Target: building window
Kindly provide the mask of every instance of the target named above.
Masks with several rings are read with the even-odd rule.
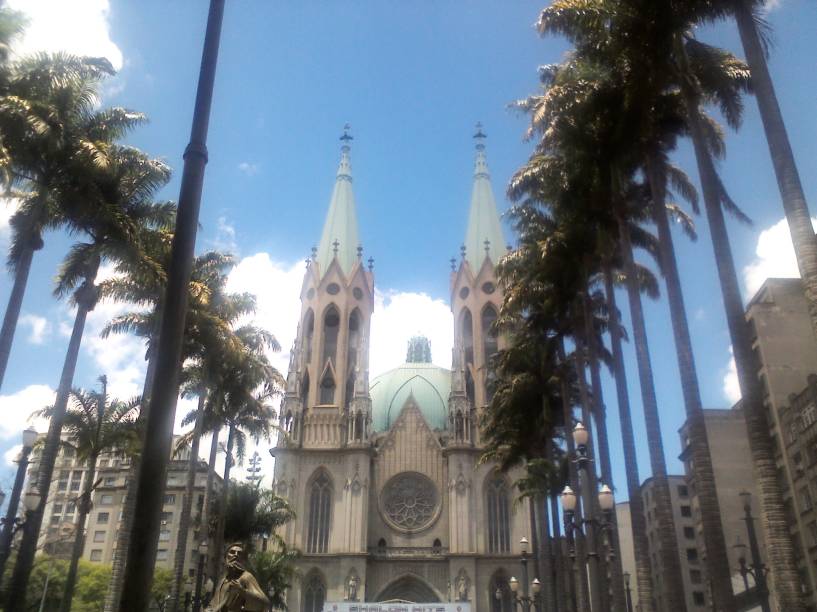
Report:
[[[160,518],[160,520],[162,525],[166,525],[172,522],[173,517],[173,513],[171,512],[162,512]],[[121,516],[120,519],[121,521]]]
[[[116,478],[114,477],[105,477],[104,480],[104,486],[115,486]]]
[[[487,484],[487,516],[488,538],[488,553],[505,553],[510,552],[510,508],[507,484],[504,478],[497,474],[492,477]]]
[[[76,502],[72,501],[68,501],[66,507],[66,511],[65,509],[66,514],[72,514],[75,512],[76,506]]]
[[[93,538],[93,542],[97,543],[101,543],[105,541],[105,536],[106,532],[104,531],[95,531],[94,534]]]
[[[493,325],[497,318],[497,312],[493,306],[489,305],[483,309],[481,319],[481,327],[483,343],[483,352],[484,364],[486,371],[486,401],[490,401],[492,394],[493,384],[495,377],[494,369],[492,366],[492,357],[498,351],[497,335]]]
[[[157,550],[156,559],[158,561],[167,561],[169,557],[167,549],[159,549]]]
[[[681,505],[680,508],[680,513],[682,517],[690,517],[692,516],[691,507],[692,506],[686,505]]]
[[[95,549],[90,551],[90,561],[95,562],[101,562],[102,558],[102,550],[100,549]]]
[[[321,471],[313,481],[310,490],[309,516],[307,540],[307,553],[327,553],[330,528],[331,512],[331,483],[326,473]]]
[[[103,505],[109,505],[113,504],[113,495],[111,494],[102,494],[100,497],[100,504]]]
[[[326,588],[319,574],[313,573],[306,583],[304,591],[304,597],[303,612],[322,612],[326,595]]]
[[[489,600],[491,604],[490,608],[491,612],[514,612],[514,607],[512,603],[508,579],[504,572],[500,571],[494,574],[489,584]]]
[[[55,503],[53,506],[53,512],[54,514],[58,514],[62,513],[63,507],[64,506],[60,503]]]
[[[107,524],[109,521],[110,516],[108,512],[99,512],[97,516],[97,523],[100,524]]]
[[[697,562],[698,560],[698,553],[697,549],[693,548],[687,548],[686,550],[687,560],[690,562]]]
[[[304,319],[304,329],[305,331],[304,336],[305,360],[306,364],[310,364],[312,357],[312,346],[314,334],[314,315],[313,310],[309,309]]]
[[[703,580],[702,579],[702,571],[695,569],[690,569],[690,580],[692,584],[702,584]]]
[[[50,524],[54,526],[59,525],[61,517],[59,515],[53,514],[55,515],[52,515],[50,520]]]
[[[159,535],[159,541],[169,541],[170,539],[170,530],[166,529],[161,529]]]
[[[336,385],[330,369],[327,367],[320,385],[320,405],[330,405],[334,404],[335,392]]]
[[[697,591],[693,591],[693,601],[696,607],[701,607],[705,606],[705,597],[703,592]]]
[[[688,497],[689,495],[688,487],[685,485],[678,485],[677,488],[677,492],[679,497],[684,498]]]
[[[176,500],[176,498],[175,494],[166,494],[164,497],[164,505],[174,505]]]
[[[693,527],[688,527],[688,526],[683,528],[683,530],[685,538],[690,539],[695,539],[695,532]]]

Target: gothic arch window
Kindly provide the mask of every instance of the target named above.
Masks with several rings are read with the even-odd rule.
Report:
[[[325,311],[323,319],[323,349],[321,365],[325,365],[328,360],[334,364],[336,360],[338,339],[340,327],[340,316],[337,307],[330,305]]]
[[[304,584],[303,599],[303,612],[322,612],[326,596],[326,589],[325,584],[321,576],[317,571],[313,571],[308,577]]]
[[[489,599],[491,603],[490,608],[491,612],[515,612],[513,608],[509,583],[507,576],[503,570],[498,570],[492,577],[489,583]]]
[[[469,406],[474,407],[476,403],[475,396],[475,387],[473,377],[470,368],[466,365],[465,376],[466,395],[469,402]]]
[[[470,310],[464,308],[461,315],[461,324],[460,322],[462,344],[465,355],[465,360],[466,366],[474,363],[474,352],[473,329],[473,319]]]
[[[310,379],[308,371],[305,371],[301,386],[301,404],[302,412],[306,412],[309,407]]]
[[[495,375],[491,360],[492,356],[498,351],[497,335],[493,327],[493,325],[497,318],[497,313],[494,307],[489,304],[483,309],[481,317],[481,329],[482,333],[484,362],[486,370],[485,384],[486,388],[486,397],[489,402],[491,400]]]
[[[351,406],[354,395],[355,377],[354,372],[350,372],[347,378],[345,387],[344,400],[344,407],[347,411]]]
[[[488,553],[510,553],[510,508],[508,487],[505,479],[500,473],[496,472],[488,477],[486,484],[486,493],[488,540]]]
[[[330,405],[334,404],[336,384],[330,368],[327,367],[320,384],[320,405]]]
[[[310,307],[305,316],[303,324],[304,336],[305,359],[307,364],[311,362],[313,341],[314,337],[314,313]]]
[[[320,470],[313,479],[309,488],[309,513],[307,539],[307,553],[327,553],[330,529],[332,489],[331,482],[325,471]]]
[[[364,435],[364,418],[362,413],[358,412],[355,417],[354,424],[355,431],[354,432],[356,440],[362,440]]]
[[[360,346],[361,334],[361,317],[359,309],[355,308],[349,317],[348,326],[348,350],[347,367],[350,373],[354,372],[355,367],[357,366]]]

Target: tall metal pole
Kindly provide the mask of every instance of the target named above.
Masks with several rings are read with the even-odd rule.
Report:
[[[151,394],[151,407],[146,423],[145,441],[136,499],[137,514],[132,529],[119,612],[145,612],[149,604],[159,531],[167,464],[169,460],[179,383],[178,378],[187,305],[188,288],[194,253],[205,167],[208,155],[206,145],[225,0],[211,0],[206,30],[192,124],[190,141],[184,153],[184,164],[161,327],[157,347],[157,366]]]
[[[0,577],[2,577],[4,572],[6,563],[10,554],[12,540],[15,529],[18,510],[21,494],[24,483],[30,455],[31,447],[23,446],[22,452],[18,464],[18,469],[16,475],[5,518],[3,520],[3,530],[0,536]]]
[[[193,603],[192,612],[200,612],[202,604],[202,592],[204,569],[205,554],[199,554],[198,564]]]

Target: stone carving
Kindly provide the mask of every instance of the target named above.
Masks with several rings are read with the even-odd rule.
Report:
[[[469,579],[465,569],[461,569],[456,579],[456,600],[462,602],[468,601]]]
[[[430,479],[421,474],[413,472],[397,474],[385,484],[381,496],[381,503],[384,514],[389,523],[398,528],[409,531],[419,530],[429,525],[436,517],[439,506],[439,498],[436,488]]]

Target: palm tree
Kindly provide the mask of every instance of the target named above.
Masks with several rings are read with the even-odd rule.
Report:
[[[71,231],[83,231],[92,225],[104,206],[99,200],[86,198],[81,184],[93,178],[84,168],[104,168],[108,162],[106,149],[109,144],[143,121],[143,115],[122,108],[98,109],[97,93],[102,79],[114,71],[105,59],[77,57],[65,54],[39,54],[13,63],[0,91],[0,165],[10,177],[20,204],[10,222],[13,232],[8,264],[15,278],[0,333],[0,387],[2,385],[34,252],[43,247],[43,231],[67,226]]]
[[[140,402],[139,397],[127,402],[107,398],[107,377],[100,376],[101,390],[97,392],[90,392],[79,389],[71,390],[72,404],[67,408],[63,421],[64,439],[61,444],[74,450],[79,461],[87,462],[88,468],[78,505],[78,515],[75,525],[75,538],[59,612],[70,612],[79,561],[85,544],[85,523],[92,506],[91,496],[95,487],[97,461],[100,455],[111,450],[129,444],[135,433],[135,420]],[[37,412],[39,417],[52,418],[55,412],[55,405]]]
[[[142,257],[146,265],[155,265],[140,248],[139,235],[155,229],[165,230],[173,220],[175,208],[171,205],[152,203],[151,196],[170,179],[170,169],[161,161],[151,159],[135,149],[123,147],[111,147],[108,164],[104,173],[97,173],[95,186],[89,188],[86,195],[104,203],[101,209],[111,212],[110,216],[100,218],[97,226],[88,228],[90,241],[78,243],[71,248],[58,273],[55,294],[59,297],[73,293],[73,301],[77,307],[74,324],[40,461],[38,488],[42,497],[39,508],[26,523],[17,563],[14,572],[8,606],[12,609],[22,605],[27,577],[30,569],[43,516],[43,509],[49,492],[65,414],[87,316],[96,304],[98,294],[95,279],[102,261],[132,260],[136,257]]]

